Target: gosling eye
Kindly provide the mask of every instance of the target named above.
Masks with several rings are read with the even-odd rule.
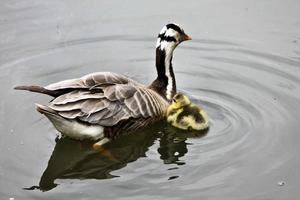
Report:
[[[173,99],[173,102],[176,103],[176,101],[177,100]]]

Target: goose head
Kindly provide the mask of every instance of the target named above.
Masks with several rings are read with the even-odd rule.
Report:
[[[184,41],[191,40],[192,38],[184,32],[184,30],[178,25],[174,23],[171,23],[164,26],[158,35],[156,47],[163,51],[165,51],[171,53],[180,43]]]
[[[171,23],[164,26],[158,35],[156,46],[156,67],[158,75],[157,79],[153,81],[150,87],[162,96],[169,102],[171,102],[172,98],[176,93],[176,84],[175,77],[172,66],[172,62],[173,52],[176,47],[182,42],[187,40],[191,40],[191,37],[187,35],[181,27],[175,23]]]

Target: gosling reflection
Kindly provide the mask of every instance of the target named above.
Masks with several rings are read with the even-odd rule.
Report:
[[[188,151],[188,145],[192,145],[191,144],[186,142],[187,138],[198,138],[202,137],[206,135],[208,131],[208,129],[201,131],[188,131],[182,130],[175,128],[170,125],[166,125],[164,129],[163,135],[160,138],[160,145],[158,149],[159,154],[160,153],[161,157],[160,157],[164,162],[166,164],[172,164],[183,165],[186,163],[183,161],[179,159],[184,156]]]
[[[62,138],[57,140],[54,150],[49,160],[48,165],[41,178],[38,189],[44,191],[49,191],[58,185],[55,182],[56,179],[107,179],[117,177],[111,173],[111,172],[124,167],[129,163],[135,161],[141,157],[145,157],[148,150],[154,143],[157,140],[161,141],[158,150],[161,158],[165,164],[174,164],[181,165],[185,163],[179,160],[188,152],[188,144],[186,141],[190,134],[186,134],[178,133],[178,129],[175,129],[164,123],[161,123],[152,128],[130,135],[125,135],[112,142],[105,145],[102,149],[96,150],[92,148],[92,142],[81,142],[67,138]],[[34,189],[38,187],[34,186],[30,188]],[[205,135],[204,133],[199,136]]]

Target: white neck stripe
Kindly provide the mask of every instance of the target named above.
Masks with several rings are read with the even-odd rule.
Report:
[[[173,84],[173,78],[171,74],[171,65],[170,65],[174,48],[175,45],[173,43],[173,45],[169,42],[161,42],[167,44],[163,45],[163,49],[165,52],[165,62],[164,60],[165,68],[165,73],[168,79],[168,82],[166,90],[166,96],[168,100],[171,100],[172,96]],[[161,45],[161,50],[162,48],[162,43]]]

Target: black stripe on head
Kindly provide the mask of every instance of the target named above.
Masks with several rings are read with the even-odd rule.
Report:
[[[182,29],[178,26],[175,24],[167,24],[166,26],[168,30],[170,28],[176,31],[181,34],[183,33]]]
[[[165,33],[161,34],[158,35],[158,36],[161,40],[162,41],[173,42],[177,42],[176,38],[169,36],[165,36]]]

